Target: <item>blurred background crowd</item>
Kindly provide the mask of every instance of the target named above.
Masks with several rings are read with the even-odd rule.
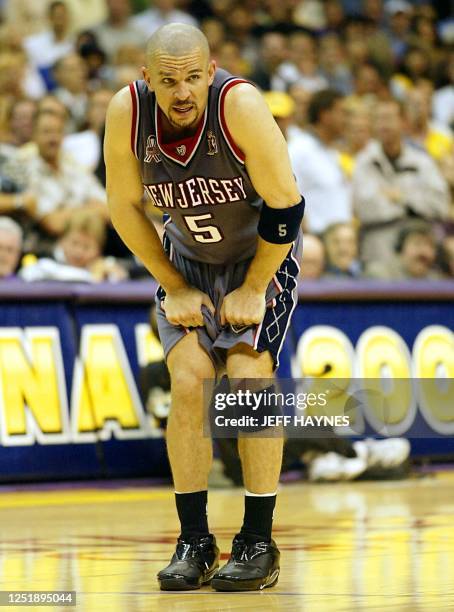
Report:
[[[254,82],[264,93],[269,106],[287,140],[294,173],[307,202],[302,278],[328,282],[338,278],[421,279],[454,279],[454,21],[451,1],[361,0],[143,0],[0,0],[0,278],[49,279],[89,281],[147,278],[147,274],[122,243],[108,221],[102,146],[106,108],[114,92],[141,76],[146,39],[160,26],[175,21],[198,25],[207,36],[217,65]]]

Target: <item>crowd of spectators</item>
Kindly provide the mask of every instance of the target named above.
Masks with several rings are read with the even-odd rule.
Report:
[[[48,279],[96,281],[146,277],[147,273],[126,249],[108,220],[102,143],[107,105],[116,91],[141,76],[146,39],[161,25],[175,21],[198,25],[207,36],[217,65],[258,85],[289,144],[289,153],[296,180],[307,201],[302,278],[327,281],[340,278],[417,279],[454,279],[454,24],[449,9],[450,2],[415,0],[83,0],[0,0],[0,278]]]

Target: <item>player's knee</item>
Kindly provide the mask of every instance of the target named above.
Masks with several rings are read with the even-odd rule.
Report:
[[[172,369],[170,373],[172,395],[182,398],[186,397],[190,401],[195,401],[203,395],[203,386],[213,379],[214,371],[212,367],[207,367],[202,364],[192,363],[188,363]]]
[[[271,355],[268,351],[259,353],[247,345],[239,345],[244,350],[239,349],[229,354],[227,361],[227,373],[230,379],[242,379],[246,378],[255,379],[259,378],[270,379],[274,378],[273,371],[274,367],[273,363],[273,359]]]

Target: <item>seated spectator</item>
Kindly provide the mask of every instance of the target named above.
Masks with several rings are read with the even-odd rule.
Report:
[[[44,96],[39,100],[38,105],[38,114],[47,113],[54,114],[61,117],[61,118],[65,123],[65,127],[66,129],[67,121],[69,116],[69,112],[63,102],[54,95],[49,94]]]
[[[242,76],[246,76],[249,71],[249,66],[242,56],[240,45],[234,40],[226,39],[221,45],[218,54],[217,60],[222,68],[235,75]]]
[[[100,46],[94,33],[90,31],[83,31],[77,36],[76,43],[76,52],[82,59],[85,65],[87,77],[87,89],[92,92],[103,86],[110,76],[110,68],[107,64],[106,54]]]
[[[31,64],[39,69],[45,78],[49,88],[53,86],[53,80],[50,73],[52,66],[60,59],[72,51],[74,47],[74,42],[70,32],[70,22],[68,9],[66,3],[60,0],[55,0],[49,4],[48,11],[49,28],[36,34],[29,36],[24,39],[24,46]]]
[[[7,91],[17,99],[22,98],[28,98],[36,100],[46,93],[46,84],[37,67],[30,63],[26,52],[23,45],[23,41],[17,30],[14,26],[10,26],[0,25],[0,35],[1,63],[2,81],[11,84]]]
[[[435,91],[433,98],[433,111],[435,119],[454,130],[454,49],[451,49],[447,56],[447,60],[445,65],[446,77],[446,81],[444,85]]]
[[[351,95],[347,102],[368,103],[374,104],[378,99],[384,99],[388,97],[388,91],[379,68],[373,62],[367,61],[353,68],[353,91]]]
[[[336,147],[344,129],[343,97],[339,92],[327,89],[314,94],[308,107],[309,126],[305,133],[291,141],[289,145],[289,153],[294,174],[299,188],[306,198],[306,206],[305,221],[308,231],[315,234],[321,234],[333,223],[350,221],[352,217],[350,187],[340,165],[340,158]]]
[[[32,139],[34,118],[37,111],[37,103],[33,100],[24,98],[16,101],[13,105],[10,112],[9,121],[10,136],[9,143],[14,147],[19,147],[27,143]]]
[[[424,150],[437,162],[441,161],[448,155],[454,151],[454,139],[450,130],[443,125],[435,122],[431,119],[432,95],[432,87],[430,83],[426,81],[426,87],[422,84],[409,90],[405,98],[405,108],[409,141]]]
[[[227,12],[226,21],[226,29],[230,34],[230,38],[237,43],[244,62],[247,67],[247,74],[250,74],[251,66],[255,63],[258,47],[257,41],[253,35],[253,31],[255,24],[255,19],[254,12],[244,4],[238,3],[234,3],[231,10]],[[222,63],[218,64],[223,67]]]
[[[398,233],[395,248],[395,257],[393,261],[386,261],[379,259],[369,264],[366,269],[366,277],[387,280],[415,280],[438,279],[442,277],[435,268],[436,258],[436,240],[430,224],[422,221],[413,221],[404,226]]]
[[[330,32],[322,37],[319,44],[320,52],[320,65],[322,74],[327,81],[329,87],[338,91],[345,95],[351,94],[352,88],[352,77],[350,69],[346,61],[344,47],[339,35],[334,32]]]
[[[81,57],[75,53],[71,53],[56,61],[53,72],[57,86],[54,94],[65,106],[68,110],[70,118],[69,127],[70,131],[80,129],[84,123],[87,109],[88,97],[88,88],[87,69],[85,64]]]
[[[364,0],[362,3],[362,13],[365,19],[364,24],[363,39],[367,45],[368,53],[371,60],[382,68],[387,74],[392,68],[394,63],[394,59],[387,33],[383,28],[384,22],[384,8],[382,0]]]
[[[412,217],[419,217],[428,221],[442,220],[449,214],[448,186],[433,160],[425,153],[405,143],[403,139],[403,114],[401,106],[396,100],[378,103],[374,112],[376,141],[372,141],[358,157],[353,178],[354,209],[361,224],[360,253],[361,260],[368,265],[375,261],[392,259],[394,246],[400,231]]]
[[[46,112],[40,112],[35,119],[34,138],[36,149],[21,151],[5,165],[5,169],[12,178],[35,195],[37,202],[36,218],[38,223],[35,234],[27,236],[28,242],[25,248],[38,254],[48,253],[54,238],[61,235],[74,212],[83,207],[89,209],[104,219],[108,218],[105,191],[94,176],[76,164],[73,160],[62,154],[61,147],[64,135],[65,123],[61,116]]]
[[[326,27],[328,31],[336,31],[341,30],[344,24],[345,20],[345,13],[343,5],[340,0],[325,0],[324,10],[325,14],[326,22]]]
[[[287,130],[287,136],[288,142],[297,137],[307,128],[308,122],[308,109],[311,98],[311,93],[302,86],[297,84],[295,84],[289,88],[289,93],[295,104],[292,123]]]
[[[343,140],[340,146],[340,164],[348,180],[352,179],[357,157],[360,152],[366,147],[371,138],[371,113],[368,105],[360,103],[350,103],[346,108],[346,120],[344,136]]]
[[[19,51],[10,52],[10,51],[0,52],[0,142],[8,142],[11,137],[9,122],[11,111],[16,102],[26,96],[23,85],[24,69],[26,65],[26,59],[23,53]]]
[[[107,109],[109,103],[113,95],[112,90],[103,88],[95,91],[89,96],[86,120],[87,118],[87,125],[85,130],[66,136],[63,142],[63,150],[71,155],[80,165],[85,167],[91,171],[95,171],[99,163],[101,157],[102,139]]]
[[[149,2],[151,7],[130,18],[131,24],[141,30],[148,39],[158,28],[167,24],[177,22],[197,26],[197,21],[188,13],[176,8],[177,4],[176,0],[153,0]]]
[[[338,223],[327,228],[323,235],[323,240],[325,248],[327,262],[324,276],[332,278],[357,278],[361,276],[361,266],[358,257],[359,252],[357,232],[352,223]]]
[[[108,15],[106,20],[93,29],[99,44],[107,56],[109,63],[113,61],[120,47],[127,45],[135,45],[144,46],[146,42],[147,37],[142,30],[134,25],[130,20],[131,10],[131,0],[106,0]]]
[[[23,227],[27,227],[35,216],[37,203],[35,195],[28,190],[25,190],[24,186],[9,175],[8,165],[17,153],[18,145],[28,139],[30,134],[30,121],[33,126],[33,119],[30,115],[30,110],[35,110],[34,102],[22,99],[12,106],[8,123],[8,128],[5,132],[5,139],[0,141],[0,215],[9,214]]]
[[[413,8],[411,4],[405,0],[388,0],[385,9],[389,19],[387,32],[391,48],[395,59],[400,60],[403,56],[408,46],[410,38],[411,19],[413,15]]]
[[[398,100],[403,100],[410,90],[420,81],[430,79],[431,75],[431,70],[430,59],[427,53],[420,47],[411,47],[406,51],[402,64],[401,71],[394,74],[391,79],[390,83],[390,87],[393,94]]]
[[[322,277],[325,267],[325,249],[322,241],[317,236],[309,234],[305,234],[303,240],[303,255],[301,265],[300,278],[304,280],[317,280]]]
[[[22,251],[22,230],[18,223],[9,217],[1,216],[0,219],[0,280],[7,280],[14,277],[18,266]]]
[[[113,258],[103,258],[102,253],[106,238],[106,224],[102,219],[87,211],[78,211],[68,222],[65,229],[54,250],[52,258],[41,258],[35,263],[25,266],[20,273],[21,277],[27,281],[58,280],[80,282],[119,281],[127,278],[127,271]]]
[[[306,33],[300,32],[291,35],[289,40],[290,54],[289,60],[281,64],[277,70],[276,75],[272,83],[273,89],[283,91],[287,91],[291,85],[298,84],[302,86],[307,90],[311,92],[316,92],[324,89],[328,87],[328,81],[322,74],[318,65],[316,44],[312,36]]]
[[[280,66],[287,57],[287,40],[283,34],[276,32],[267,32],[262,38],[260,44],[257,62],[250,76],[251,81],[263,90],[267,91],[276,89],[276,75]]]

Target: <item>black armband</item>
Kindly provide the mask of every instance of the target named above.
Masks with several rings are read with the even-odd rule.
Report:
[[[304,214],[305,204],[304,196],[297,205],[286,208],[271,208],[264,201],[261,211],[258,226],[258,234],[265,241],[276,244],[285,244],[293,242],[297,237]]]

